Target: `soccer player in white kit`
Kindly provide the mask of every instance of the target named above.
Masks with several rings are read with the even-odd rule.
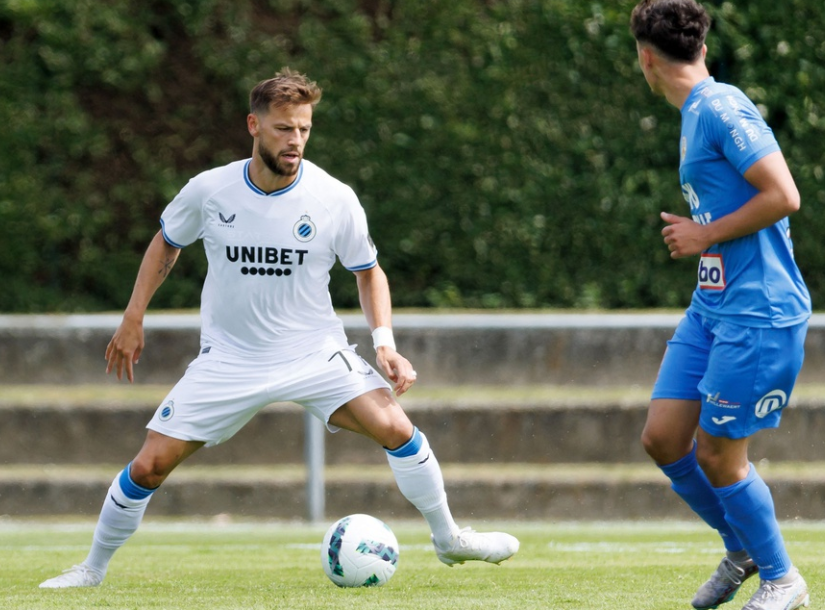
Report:
[[[391,302],[387,279],[376,259],[377,251],[369,235],[365,214],[353,190],[302,157],[322,90],[303,75],[285,69],[252,89],[246,127],[253,138],[252,158],[201,173],[190,181],[162,213],[160,230],[149,245],[121,323],[106,350],[107,370],[131,381],[144,344],[143,319],[152,296],[165,279],[183,247],[202,239],[209,264],[202,294],[200,352],[150,420],[145,443],[135,458],[115,477],[104,502],[86,560],[41,584],[41,588],[91,587],[101,584],[113,554],[138,527],[151,496],[176,466],[200,448],[227,441],[263,407],[275,401],[295,401],[323,421],[331,431],[350,430],[372,438],[383,446],[400,491],[427,519],[438,559],[450,566],[470,559],[499,563],[518,551],[518,539],[502,532],[482,533],[456,526],[448,506],[441,470],[424,434],[412,424],[392,394],[390,385],[348,345],[341,320],[335,315],[328,290],[329,271],[337,259],[356,276],[360,302],[372,332],[378,366],[392,382],[396,396],[405,393],[417,379],[410,362],[396,351],[391,326]]]

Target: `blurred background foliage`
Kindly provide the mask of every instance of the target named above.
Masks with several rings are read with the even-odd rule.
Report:
[[[0,312],[119,310],[126,305],[144,249],[157,229],[160,211],[195,173],[251,154],[251,141],[245,127],[248,90],[284,65],[305,72],[325,89],[306,156],[356,190],[364,204],[397,307],[634,308],[686,306],[695,282],[695,260],[671,261],[660,237],[662,210],[688,214],[677,180],[679,112],[650,93],[639,70],[627,23],[634,1],[499,0],[0,0]],[[825,299],[825,95],[825,5],[819,0],[756,0],[747,3],[707,2],[716,22],[709,38],[709,62],[714,76],[740,86],[759,106],[780,141],[803,196],[803,209],[792,218],[797,258],[818,305]],[[206,264],[200,247],[185,250],[172,276],[153,300],[153,308],[197,307]],[[338,307],[357,307],[356,283],[345,269],[335,269],[331,294]]]

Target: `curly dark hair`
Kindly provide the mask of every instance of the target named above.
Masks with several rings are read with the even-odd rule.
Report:
[[[673,60],[690,63],[700,57],[711,22],[711,18],[703,6],[693,0],[642,0],[632,11],[630,22],[630,29],[637,42],[650,44],[667,57]]]

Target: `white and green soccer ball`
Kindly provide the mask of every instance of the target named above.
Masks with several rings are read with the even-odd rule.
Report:
[[[333,583],[341,587],[357,587],[380,586],[386,583],[396,571],[399,555],[398,543],[393,531],[382,521],[366,514],[354,514],[342,518],[333,524],[325,534],[321,549],[321,561],[325,573]]]

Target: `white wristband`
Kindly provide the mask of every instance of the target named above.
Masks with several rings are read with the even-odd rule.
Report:
[[[372,336],[374,347],[377,352],[378,347],[386,346],[390,347],[394,350],[396,349],[395,340],[394,342],[393,332],[391,328],[384,326],[379,326],[373,330],[371,334]]]

